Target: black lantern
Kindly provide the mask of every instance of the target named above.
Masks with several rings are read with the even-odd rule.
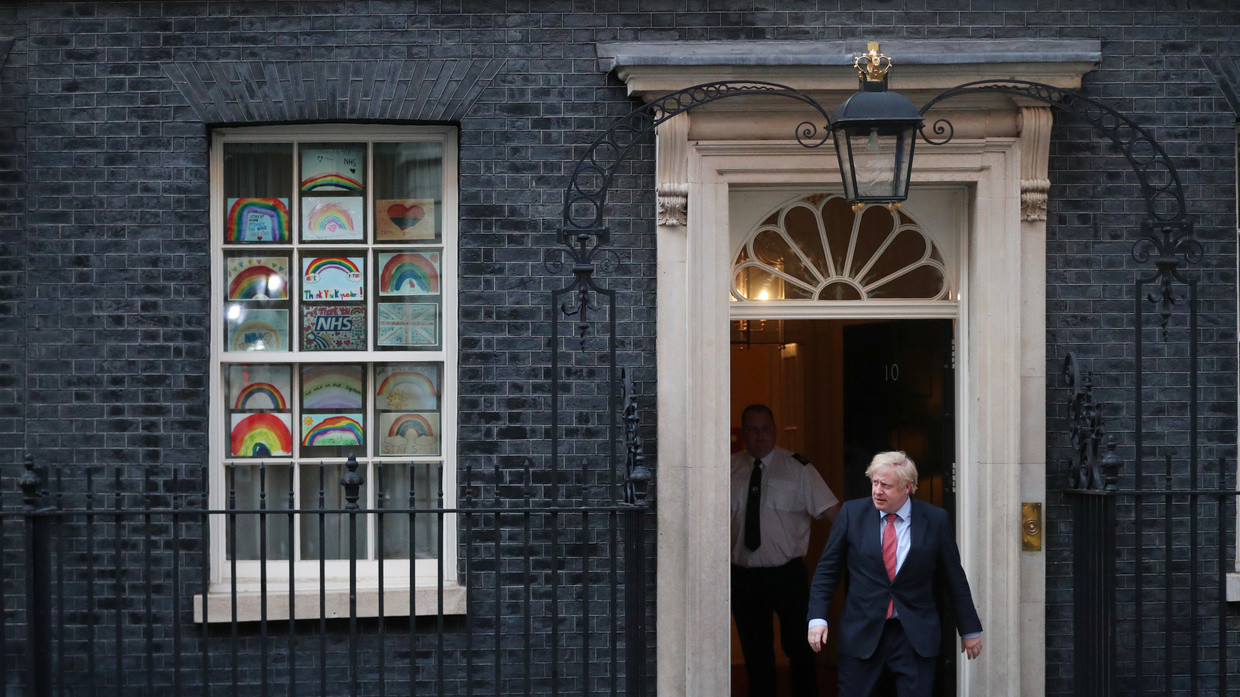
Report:
[[[916,133],[924,123],[923,117],[908,98],[888,90],[887,72],[891,66],[891,59],[879,53],[877,42],[869,42],[867,54],[857,57],[854,64],[859,72],[860,90],[842,103],[834,113],[832,130],[847,200],[858,209],[869,203],[898,204],[907,198]]]

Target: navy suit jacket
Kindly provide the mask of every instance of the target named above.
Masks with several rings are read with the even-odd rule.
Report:
[[[808,619],[826,619],[828,606],[845,570],[850,574],[847,596],[838,622],[831,627],[841,654],[863,659],[869,658],[875,651],[885,623],[888,598],[894,600],[896,611],[910,643],[918,654],[927,658],[940,653],[940,621],[932,587],[936,572],[943,572],[959,631],[962,635],[982,631],[946,511],[914,498],[912,503],[909,551],[893,582],[889,580],[882,556],[882,519],[870,498],[846,501],[833,525],[811,585]]]

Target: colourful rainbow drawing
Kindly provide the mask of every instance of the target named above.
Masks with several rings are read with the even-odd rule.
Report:
[[[361,369],[355,366],[320,365],[322,366],[303,366],[302,371],[302,396],[303,406],[308,409],[360,409],[363,402]]]
[[[228,299],[288,299],[287,282],[280,273],[265,265],[254,265],[246,268],[239,272],[229,284]],[[270,281],[272,277],[279,278],[276,282]]]
[[[290,218],[286,198],[239,198],[231,200],[226,222],[226,242],[289,242]]]
[[[253,457],[291,455],[292,447],[292,435],[288,424],[281,415],[266,413],[256,413],[245,417],[233,427],[231,435],[232,456]]]
[[[360,267],[349,258],[345,257],[321,257],[316,259],[306,268],[305,277],[307,281],[317,281],[323,273],[331,271],[339,271],[345,273],[350,280],[358,280],[361,276]]]
[[[310,192],[319,189],[339,189],[358,192],[362,191],[362,186],[359,181],[339,173],[329,173],[308,178],[302,181],[302,192]]]
[[[234,409],[287,409],[286,399],[276,387],[268,383],[254,383],[244,387],[238,395],[234,405]]]
[[[384,378],[377,390],[377,397],[382,398],[387,397],[389,405],[398,408],[407,407],[410,399],[425,396],[430,396],[429,403],[424,403],[419,400],[419,406],[430,408],[435,408],[439,397],[438,388],[434,380],[429,376],[421,372],[403,371],[396,371]]]
[[[394,254],[384,265],[380,280],[380,292],[387,294],[439,294],[440,284],[439,272],[434,262],[423,254]]]
[[[306,417],[307,424],[303,431],[302,446],[362,446],[364,433],[362,427],[358,421],[347,416],[330,416],[315,424],[311,425],[311,417]]]
[[[337,236],[352,234],[356,228],[355,224],[351,215],[345,207],[335,202],[323,202],[315,205],[308,215],[305,230],[314,233],[324,233]]]
[[[417,436],[435,436],[434,430],[427,418],[419,414],[402,414],[393,420],[388,431],[388,436],[398,436],[402,437]],[[412,429],[413,433],[409,434]]]

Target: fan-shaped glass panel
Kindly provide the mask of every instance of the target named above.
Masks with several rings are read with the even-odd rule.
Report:
[[[855,212],[843,197],[838,195],[814,194],[784,204],[751,231],[734,257],[732,295],[735,301],[759,301],[789,299],[835,301],[881,299],[909,299],[951,301],[951,288],[943,255],[923,228],[907,214],[874,205]]]

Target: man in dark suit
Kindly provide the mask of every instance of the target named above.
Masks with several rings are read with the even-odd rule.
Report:
[[[910,497],[919,480],[914,463],[901,451],[876,454],[865,474],[871,481],[871,498],[847,501],[838,515],[814,576],[810,592],[808,641],[813,651],[820,652],[828,637],[827,608],[846,568],[849,575],[848,591],[838,623],[839,693],[850,697],[867,697],[885,672],[893,677],[900,697],[929,697],[933,688],[936,658],[940,649],[940,624],[931,584],[936,572],[943,572],[961,637],[961,649],[970,660],[980,655],[982,630],[946,511]]]

